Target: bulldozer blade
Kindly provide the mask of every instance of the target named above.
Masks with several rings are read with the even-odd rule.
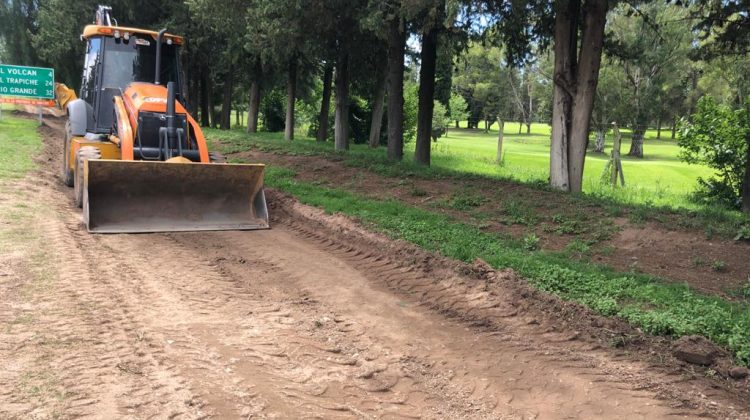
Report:
[[[102,233],[131,233],[152,232],[265,229],[269,227],[267,207],[263,190],[264,164],[213,164],[107,160],[88,160],[85,169],[83,207],[84,220],[89,232]]]

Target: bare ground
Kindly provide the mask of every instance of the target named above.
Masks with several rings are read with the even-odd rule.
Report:
[[[482,216],[479,226],[486,231],[497,232],[519,238],[531,232],[541,239],[541,248],[561,252],[574,240],[584,241],[595,239],[596,244],[586,257],[621,271],[635,271],[659,276],[669,281],[688,284],[696,290],[736,300],[734,293],[748,283],[750,272],[750,243],[707,235],[707,228],[693,229],[680,227],[675,221],[633,223],[626,217],[612,217],[596,206],[587,206],[559,193],[541,190],[515,183],[481,179],[464,180],[456,179],[408,179],[383,176],[362,168],[347,166],[344,162],[315,156],[298,156],[252,150],[231,155],[239,159],[264,162],[293,169],[298,179],[346,189],[370,197],[381,199],[393,198],[428,210],[446,213],[462,221],[477,224],[476,215]],[[550,220],[560,213],[569,220],[583,214],[588,220],[578,225],[586,233],[559,234],[545,229],[545,225],[553,229],[560,227]],[[520,202],[524,208],[532,211],[539,220],[525,225],[506,221],[505,206],[510,202]],[[459,211],[445,205],[454,195],[464,193],[480,197],[485,201],[468,211]],[[715,269],[720,261],[722,269]],[[595,235],[606,235],[603,239]]]
[[[495,272],[479,262],[472,266],[459,264],[368,232],[342,216],[327,216],[278,193],[270,192],[272,231],[131,235],[92,235],[85,232],[79,211],[71,205],[70,193],[57,180],[60,131],[56,124],[42,131],[47,142],[40,171],[21,182],[4,187],[0,202],[0,387],[0,418],[536,418],[646,418],[689,417],[748,418],[748,384],[707,377],[704,372],[678,363],[665,352],[665,342],[644,337],[617,322],[598,318],[580,308],[530,290],[511,272]],[[641,343],[622,351],[605,344],[615,335]]]

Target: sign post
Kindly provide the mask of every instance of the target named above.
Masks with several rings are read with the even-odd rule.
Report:
[[[54,106],[54,69],[0,64],[0,103],[8,103],[32,105],[38,105],[40,126],[42,122],[42,106]]]

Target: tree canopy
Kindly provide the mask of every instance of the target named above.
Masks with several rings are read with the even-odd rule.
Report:
[[[580,192],[589,138],[595,130],[601,139],[613,120],[634,132],[631,156],[648,156],[641,140],[647,127],[668,128],[675,137],[677,119],[695,114],[698,99],[709,94],[720,104],[740,109],[750,92],[749,58],[750,38],[749,4],[745,1],[629,2],[602,0],[358,0],[169,0],[158,4],[144,0],[113,0],[110,5],[119,24],[157,29],[163,27],[186,36],[187,42],[182,54],[185,103],[202,124],[230,129],[233,111],[237,122],[247,112],[247,130],[283,130],[288,141],[300,130],[345,151],[351,142],[387,145],[390,160],[402,160],[405,142],[415,141],[415,161],[430,165],[430,134],[436,122],[434,108],[454,121],[467,119],[469,128],[486,130],[499,121],[516,121],[530,132],[532,121],[550,124],[550,183],[555,189]],[[78,37],[83,26],[91,22],[98,3],[90,0],[7,0],[0,2],[0,60],[17,64],[55,66],[59,81],[78,88],[85,45]]]

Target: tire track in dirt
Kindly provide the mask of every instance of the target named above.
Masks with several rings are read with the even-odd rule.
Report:
[[[240,277],[245,269],[240,261],[250,261],[274,267],[273,272],[280,273],[279,284],[287,283],[286,294],[299,289],[341,311],[349,311],[348,316],[373,321],[365,327],[368,332],[380,329],[380,341],[392,343],[391,350],[422,346],[423,352],[404,352],[398,357],[405,360],[417,359],[430,366],[452,362],[455,372],[464,369],[450,380],[474,392],[470,395],[477,400],[492,398],[499,411],[524,416],[559,417],[568,414],[575,417],[596,417],[608,413],[609,417],[636,418],[640,415],[645,418],[702,413],[690,407],[701,407],[699,395],[681,395],[682,400],[668,402],[654,399],[655,394],[665,397],[682,390],[668,389],[668,380],[657,382],[645,372],[647,366],[635,366],[629,361],[621,363],[603,355],[585,356],[576,353],[593,350],[589,344],[571,342],[571,337],[563,333],[535,331],[535,340],[524,337],[529,328],[515,335],[498,329],[484,334],[467,335],[446,325],[424,325],[424,314],[408,317],[396,306],[388,304],[389,296],[377,298],[378,290],[368,290],[360,296],[348,289],[369,289],[367,281],[381,282],[390,288],[417,297],[418,303],[455,317],[474,318],[475,324],[487,323],[487,318],[500,318],[507,330],[525,324],[521,321],[508,323],[507,319],[516,315],[519,310],[487,298],[489,292],[476,290],[454,274],[450,280],[441,279],[442,273],[430,277],[422,275],[414,262],[397,262],[382,254],[359,247],[332,239],[331,233],[316,225],[282,216],[274,229],[283,232],[256,233],[250,242],[242,233],[226,233],[216,240],[225,245],[216,257]],[[399,316],[378,318],[377,311],[398,312]],[[420,335],[419,331],[430,331],[420,338],[430,344],[416,343],[412,338]],[[366,306],[371,298],[377,302],[376,308],[368,311]],[[299,245],[299,236],[306,237],[313,245]],[[409,338],[394,337],[394,329],[399,331],[396,335],[409,334]],[[354,270],[341,268],[341,264],[353,266]],[[471,315],[471,311],[482,312],[481,316]],[[445,351],[445,342],[454,346]],[[417,325],[413,331],[404,325]],[[476,381],[497,382],[489,385]],[[539,377],[540,372],[551,376]],[[461,312],[468,306],[468,313]],[[462,376],[470,379],[461,381]]]
[[[348,344],[347,351],[330,345],[327,341],[300,333],[316,324],[300,321],[315,318],[315,312],[302,317],[285,295],[268,299],[270,291],[239,283],[189,249],[182,248],[166,235],[134,235],[100,236],[85,233],[78,214],[64,201],[49,200],[57,216],[45,220],[38,226],[51,250],[68,250],[59,257],[48,261],[59,275],[60,289],[47,298],[66,301],[86,311],[71,311],[50,328],[65,340],[67,335],[89,335],[95,337],[92,343],[85,344],[69,358],[59,354],[49,356],[54,362],[51,369],[65,373],[60,382],[70,397],[60,411],[66,416],[101,414],[110,418],[127,413],[141,418],[159,413],[174,416],[200,417],[207,413],[225,418],[252,415],[275,417],[420,417],[428,406],[452,418],[473,414],[484,418],[478,404],[451,398],[449,403],[443,402],[443,395],[413,379],[421,374],[417,366],[409,376],[392,365],[381,364],[376,356],[368,356],[365,364],[357,361],[357,350]],[[336,331],[355,336],[363,335],[350,323],[343,323]],[[268,274],[268,267],[260,266],[251,276]]]
[[[55,376],[57,391],[64,402],[59,408],[66,417],[93,416],[108,418],[129,414],[144,417],[159,414],[169,416],[189,413],[193,417],[201,417],[200,407],[189,407],[193,402],[191,395],[177,378],[161,370],[151,375],[159,363],[159,351],[143,335],[144,328],[133,316],[136,309],[128,302],[121,285],[127,283],[127,274],[108,262],[116,260],[116,256],[108,255],[98,245],[96,239],[81,232],[80,223],[73,208],[58,201],[45,199],[46,191],[41,190],[37,200],[57,210],[48,217],[37,219],[35,227],[44,238],[44,247],[51,251],[44,267],[52,270],[53,284],[34,304],[48,309],[33,325],[32,336],[40,339],[21,342],[11,351],[16,354],[43,348],[47,350],[27,368],[27,372],[44,371]],[[30,413],[21,411],[13,414],[22,417]]]
[[[242,277],[234,277],[220,260],[215,272],[225,276],[205,275],[208,264],[201,266],[194,261],[182,267],[167,263],[150,274],[155,281],[165,283],[186,301],[197,293],[206,297],[205,301],[188,304],[193,315],[181,316],[181,327],[190,326],[185,331],[173,326],[172,337],[180,336],[188,332],[190,337],[173,343],[181,350],[171,355],[178,363],[183,374],[195,378],[194,374],[200,372],[215,383],[250,384],[244,392],[255,397],[255,404],[231,397],[225,401],[236,403],[233,414],[280,415],[284,417],[396,417],[411,418],[420,417],[429,406],[450,417],[465,417],[470,414],[490,418],[489,410],[483,413],[480,402],[450,400],[454,407],[441,402],[444,395],[436,389],[422,385],[414,377],[422,373],[411,363],[382,356],[390,351],[373,342],[361,342],[365,331],[355,323],[321,314],[318,304],[302,297],[290,299],[289,295],[266,286],[285,279],[285,270],[267,264],[244,261]],[[224,234],[186,234],[170,238],[160,235],[147,238],[153,248],[183,255],[194,255],[197,250],[175,244],[174,239],[200,244],[201,249],[223,246]],[[196,241],[196,236],[215,238],[217,242]],[[143,236],[130,237],[137,249]],[[193,290],[195,279],[200,279],[202,290]],[[149,254],[158,261],[162,255],[161,251]],[[332,346],[331,337],[345,337]],[[169,308],[156,306],[151,309],[158,312]],[[160,275],[169,271],[171,280]],[[467,412],[460,408],[463,404],[471,409]],[[245,239],[252,239],[252,234],[244,233]],[[206,316],[194,316],[203,310]],[[410,367],[416,372],[409,373],[405,369]],[[211,357],[192,357],[201,354]],[[108,236],[104,241],[111,245]]]

